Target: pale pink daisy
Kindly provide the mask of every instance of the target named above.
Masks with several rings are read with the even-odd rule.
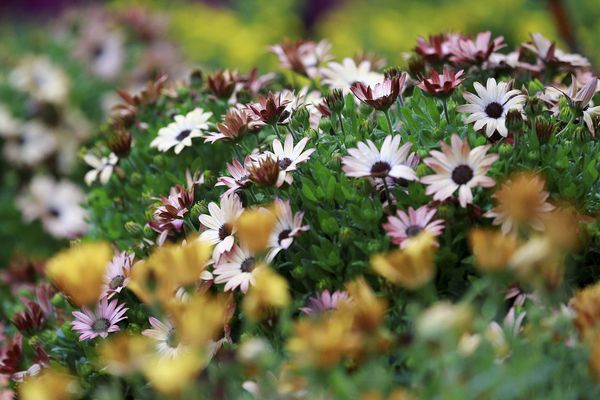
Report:
[[[155,347],[157,352],[161,357],[170,358],[175,358],[187,349],[181,344],[177,338],[176,332],[171,322],[167,320],[163,322],[153,317],[149,317],[149,322],[152,328],[143,330],[141,334],[156,341]]]
[[[244,247],[235,245],[231,251],[223,255],[216,266],[213,272],[214,282],[218,284],[225,283],[224,291],[234,290],[239,287],[243,293],[247,292],[250,286],[255,284],[255,280],[254,273],[257,269],[257,261],[254,253]]]
[[[81,311],[75,311],[71,314],[76,318],[72,323],[72,326],[75,331],[80,334],[79,340],[81,341],[95,338],[99,336],[105,338],[111,333],[119,331],[120,329],[117,323],[128,318],[124,315],[128,309],[124,304],[119,304],[116,299],[109,302],[105,296],[96,306],[95,310],[93,311],[84,306]]]
[[[273,152],[266,152],[276,159],[279,167],[279,173],[283,177],[279,179],[289,184],[293,183],[293,177],[291,172],[297,169],[298,164],[308,161],[315,148],[304,150],[308,142],[309,138],[308,137],[302,138],[295,146],[292,134],[287,133],[283,146],[277,138],[272,143]]]
[[[231,176],[222,176],[218,178],[215,186],[226,186],[228,189],[224,192],[222,196],[227,196],[245,188],[251,183],[250,176],[250,172],[246,168],[246,164],[252,162],[247,155],[244,165],[237,160],[233,160],[231,164],[227,162],[227,167],[228,171]]]
[[[332,310],[337,309],[342,302],[348,304],[353,302],[347,292],[343,291],[335,291],[332,293],[326,289],[322,293],[310,298],[306,307],[300,308],[300,311],[306,314],[316,314]]]
[[[204,214],[199,216],[199,221],[206,229],[200,235],[199,239],[214,245],[213,254],[214,261],[218,259],[220,255],[231,250],[234,244],[235,240],[234,236],[235,232],[235,223],[237,219],[243,211],[243,207],[239,197],[235,194],[231,194],[221,197],[219,206],[215,202],[211,202],[208,206],[209,215]]]
[[[503,137],[507,137],[508,133],[506,126],[506,115],[511,110],[522,111],[524,105],[527,97],[518,90],[510,90],[510,83],[506,82],[499,82],[498,84],[494,78],[488,78],[486,88],[478,82],[473,83],[478,96],[472,93],[466,92],[462,95],[469,104],[461,105],[457,107],[458,112],[471,113],[465,121],[467,123],[474,123],[474,129],[479,130],[485,127],[486,136],[491,137],[496,131]]]
[[[112,297],[116,294],[121,292],[122,289],[128,285],[130,278],[130,270],[134,260],[135,254],[123,251],[113,257],[113,259],[109,263],[105,272],[104,277],[103,295],[110,299]]]
[[[486,175],[492,165],[499,157],[495,154],[487,155],[486,153],[491,145],[481,146],[471,149],[466,139],[462,140],[458,135],[453,134],[451,140],[451,147],[441,141],[442,151],[430,151],[431,157],[424,160],[425,164],[434,170],[435,174],[421,178],[421,182],[427,185],[426,194],[433,195],[434,200],[442,201],[452,196],[458,188],[460,205],[464,208],[468,204],[472,203],[473,198],[471,189],[478,186],[485,187],[491,187],[495,185],[495,181]]]
[[[417,179],[415,171],[407,165],[407,158],[409,155],[411,143],[407,143],[400,147],[400,136],[387,136],[382,144],[380,152],[371,140],[367,140],[367,144],[360,142],[357,144],[357,148],[352,148],[348,150],[349,155],[342,158],[343,170],[348,177],[364,177],[385,178],[390,177],[398,179],[404,179],[409,181]]]
[[[434,237],[440,235],[444,228],[444,222],[442,219],[432,220],[437,210],[426,206],[422,206],[416,210],[409,206],[408,213],[399,210],[395,216],[390,216],[387,221],[383,226],[387,234],[391,239],[392,243],[399,245],[403,248],[406,246],[411,238],[416,236],[424,230]]]
[[[280,251],[288,248],[293,242],[295,237],[310,229],[308,225],[302,225],[302,221],[304,212],[300,211],[294,215],[291,209],[289,200],[282,200],[278,198],[273,202],[275,203],[276,215],[277,221],[268,242],[268,246],[269,250],[266,257],[266,262],[271,262]]]

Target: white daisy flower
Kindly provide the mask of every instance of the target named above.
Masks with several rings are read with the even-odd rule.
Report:
[[[458,189],[460,205],[464,208],[468,204],[472,203],[473,198],[471,189],[478,186],[491,187],[495,185],[495,181],[486,175],[490,167],[498,158],[497,154],[486,155],[489,145],[481,146],[471,149],[466,139],[462,140],[458,135],[453,134],[451,138],[451,147],[441,141],[442,151],[430,151],[431,157],[424,160],[425,164],[437,173],[421,178],[421,182],[427,185],[426,194],[433,195],[434,200],[442,201],[448,198]]]
[[[289,248],[293,242],[295,237],[299,236],[301,233],[309,230],[309,225],[302,225],[302,221],[304,212],[299,212],[294,215],[291,209],[289,200],[282,200],[278,198],[274,200],[275,205],[277,222],[270,236],[267,246],[269,250],[266,257],[266,261],[270,263],[280,251]]]
[[[214,282],[218,284],[225,283],[224,291],[234,290],[239,287],[242,292],[246,293],[251,285],[255,285],[255,279],[254,274],[257,269],[257,261],[254,253],[244,247],[238,246],[234,246],[231,251],[223,255],[213,272]]]
[[[309,138],[307,137],[303,138],[294,146],[292,134],[287,133],[283,146],[277,138],[272,143],[273,152],[266,152],[278,161],[281,176],[284,174],[283,181],[289,184],[293,183],[293,179],[291,172],[296,170],[298,164],[308,161],[315,148],[304,150],[308,142]]]
[[[2,104],[0,104],[0,137],[9,138],[18,136],[19,127],[21,126],[21,122],[14,118],[11,113],[9,109]]]
[[[372,86],[383,81],[385,75],[371,71],[371,63],[366,60],[361,62],[357,65],[355,61],[351,58],[345,58],[342,63],[334,62],[328,63],[326,67],[322,68],[321,73],[323,77],[323,83],[331,89],[341,89],[345,95],[349,94],[352,84],[356,82],[360,82],[368,86]]]
[[[123,288],[127,287],[130,280],[130,274],[135,254],[123,251],[118,254],[116,254],[108,264],[104,275],[103,294],[109,299],[116,294],[121,292]]]
[[[176,358],[188,349],[178,341],[175,329],[170,321],[162,322],[154,317],[150,317],[149,322],[152,327],[151,329],[146,329],[142,331],[142,335],[154,339],[156,343],[155,346],[157,353],[164,358]]]
[[[8,80],[11,85],[17,89],[28,94],[36,99],[52,103],[63,103],[67,98],[69,91],[69,81],[64,71],[54,64],[48,59],[44,57],[29,57],[24,59],[19,64],[9,75]]]
[[[506,115],[511,110],[522,111],[527,97],[518,90],[509,90],[510,84],[506,82],[497,83],[494,78],[488,78],[486,88],[478,82],[474,82],[474,87],[478,95],[466,92],[462,95],[469,104],[461,105],[457,107],[458,112],[471,113],[465,121],[467,123],[474,123],[474,129],[479,130],[485,127],[487,136],[491,137],[496,130],[503,137],[507,137],[508,133],[505,122]]]
[[[348,150],[349,156],[342,157],[343,170],[348,177],[371,177],[383,179],[389,177],[400,179],[413,180],[417,179],[415,171],[409,166],[407,161],[411,147],[411,143],[407,143],[400,147],[400,136],[386,136],[380,151],[371,140],[367,140],[367,143],[361,142],[357,143],[357,148],[352,148]]]
[[[57,148],[58,142],[56,133],[52,130],[37,122],[28,122],[22,126],[20,131],[16,137],[7,141],[3,150],[5,158],[9,161],[19,165],[29,166],[29,167],[37,165],[49,157]]]
[[[243,211],[243,207],[237,194],[233,193],[220,198],[220,206],[213,202],[208,205],[209,215],[204,214],[199,216],[199,222],[207,229],[199,235],[199,239],[214,245],[213,254],[213,259],[216,261],[222,254],[231,250],[234,245],[235,223],[237,219]]]
[[[150,146],[158,148],[158,151],[165,152],[174,147],[175,154],[179,154],[184,148],[192,146],[192,139],[198,137],[202,137],[203,131],[209,129],[208,121],[213,114],[210,112],[206,112],[201,108],[197,108],[184,116],[180,115],[175,116],[175,121],[167,126],[160,129],[156,138],[151,142]]]
[[[86,154],[83,158],[86,163],[94,169],[87,172],[84,178],[85,181],[88,186],[98,179],[103,185],[109,181],[115,167],[118,162],[118,157],[112,152],[106,157],[102,157],[100,158],[90,153]]]

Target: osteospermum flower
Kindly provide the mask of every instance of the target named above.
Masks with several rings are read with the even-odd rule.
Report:
[[[244,164],[235,159],[232,163],[227,163],[227,167],[228,171],[231,176],[222,176],[218,178],[215,186],[225,186],[229,189],[223,193],[223,196],[229,195],[245,188],[251,183],[250,176],[250,172],[246,168],[245,164],[250,162],[250,158],[247,156]]]
[[[267,152],[270,154],[276,159],[279,167],[279,173],[285,176],[282,180],[290,184],[293,182],[292,171],[296,170],[298,164],[308,161],[315,148],[304,150],[308,142],[309,138],[307,137],[303,138],[294,146],[292,134],[288,133],[286,136],[283,146],[278,139],[275,139],[272,144],[273,152]]]
[[[116,294],[122,292],[120,291],[128,285],[130,278],[130,273],[135,254],[123,251],[113,257],[111,261],[107,266],[104,276],[104,284],[103,293],[109,299]]]
[[[491,31],[479,32],[474,40],[470,37],[462,37],[449,42],[449,50],[451,54],[450,60],[456,63],[465,64],[480,64],[488,60],[492,53],[500,49],[505,47],[504,40],[502,36],[497,37],[491,40]]]
[[[356,148],[352,148],[348,150],[349,156],[344,156],[342,160],[344,173],[350,177],[364,177],[383,178],[390,177],[398,179],[414,180],[417,179],[416,172],[405,164],[410,151],[411,143],[407,143],[400,147],[400,136],[390,136],[385,138],[380,151],[371,140],[367,140],[367,145],[363,142],[359,142]]]
[[[22,125],[17,131],[18,134],[7,141],[3,149],[4,157],[9,161],[18,165],[24,165],[30,167],[38,165],[55,152],[59,146],[59,142],[57,136],[57,132],[36,121],[32,121]]]
[[[112,151],[108,156],[102,157],[98,157],[90,153],[86,154],[83,158],[86,163],[94,169],[87,172],[84,178],[87,185],[91,185],[97,178],[102,184],[106,184],[109,180],[113,172],[115,166],[118,162],[118,157]]]
[[[417,37],[417,45],[415,48],[415,52],[428,62],[442,62],[448,59],[450,55],[449,46],[449,35],[441,34],[439,35],[430,35],[427,41],[424,37]]]
[[[503,137],[507,137],[508,133],[506,126],[506,115],[511,110],[521,111],[526,100],[526,96],[521,94],[519,90],[509,90],[509,83],[505,82],[497,83],[494,78],[488,78],[486,88],[478,82],[474,82],[474,87],[478,95],[466,92],[462,95],[469,104],[458,106],[457,109],[460,112],[470,113],[469,117],[464,121],[467,123],[474,123],[474,129],[479,130],[485,127],[486,135],[490,138],[496,131]]]
[[[111,333],[119,331],[120,329],[117,323],[128,318],[124,315],[128,309],[124,304],[119,304],[116,299],[109,302],[105,296],[96,306],[95,310],[93,311],[84,306],[81,311],[74,311],[72,315],[76,318],[72,323],[73,329],[80,335],[79,338],[80,341],[93,339],[99,336],[105,338]]]
[[[271,51],[278,57],[280,63],[283,67],[308,77],[313,77],[317,75],[319,65],[331,58],[329,52],[331,48],[331,44],[327,40],[322,40],[318,43],[311,41],[301,40],[294,41],[285,40],[281,43],[270,47]]]
[[[271,262],[280,251],[288,248],[293,242],[295,237],[299,236],[303,232],[308,231],[309,225],[302,225],[302,221],[304,212],[300,211],[294,215],[291,209],[289,200],[276,199],[274,202],[277,221],[273,230],[269,238],[268,245],[269,250],[266,257],[266,262]]]
[[[175,121],[167,126],[160,129],[156,138],[151,142],[150,146],[158,148],[158,151],[165,152],[174,147],[175,154],[179,154],[184,148],[192,146],[192,138],[203,136],[203,131],[209,128],[208,121],[213,114],[210,112],[206,112],[201,108],[197,108],[184,116],[180,115],[175,116]]]
[[[335,291],[332,293],[326,289],[321,293],[309,299],[306,307],[300,308],[300,311],[306,314],[316,314],[336,309],[342,303],[348,304],[352,301],[348,293],[344,291]]]
[[[420,83],[417,86],[431,95],[437,97],[445,98],[451,95],[454,91],[464,80],[463,75],[465,70],[461,70],[457,72],[447,66],[445,66],[441,75],[433,68],[429,77],[424,77]]]
[[[450,147],[445,142],[441,142],[442,152],[436,151],[430,151],[431,157],[424,160],[425,164],[434,170],[435,174],[423,177],[420,181],[427,185],[426,194],[433,195],[433,199],[442,201],[452,196],[455,191],[459,190],[459,199],[461,207],[465,207],[473,201],[471,189],[478,186],[491,187],[495,185],[495,181],[486,175],[492,164],[497,160],[498,156],[494,154],[486,155],[489,145],[481,146],[471,149],[466,139],[462,140],[458,135],[453,134]]]
[[[555,207],[546,201],[550,195],[545,189],[545,181],[539,176],[534,174],[524,173],[519,173],[509,179],[501,187],[493,196],[497,204],[494,208],[485,214],[486,217],[494,218],[493,225],[501,225],[502,232],[506,234],[517,231],[521,227],[528,225],[537,230],[544,230],[543,218],[548,212],[552,211]]]
[[[282,97],[281,93],[276,94],[269,92],[267,96],[259,96],[259,100],[257,103],[249,104],[248,109],[255,120],[263,123],[272,125],[274,124],[283,123],[288,118],[289,114],[286,106],[291,102],[283,98]]]
[[[326,67],[322,68],[321,73],[323,77],[323,83],[331,89],[339,89],[343,91],[344,95],[350,93],[351,86],[356,82],[361,82],[366,85],[374,85],[382,81],[384,77],[382,74],[371,71],[371,62],[364,60],[357,65],[353,59],[349,58],[345,58],[342,63],[334,62],[328,63]]]
[[[248,111],[244,109],[231,108],[224,117],[222,123],[217,123],[216,126],[219,132],[210,132],[205,139],[205,142],[209,143],[213,143],[219,140],[230,141],[234,141],[255,130],[264,125],[262,122],[253,119]]]
[[[409,206],[408,213],[399,210],[395,216],[390,216],[387,221],[383,226],[387,234],[391,239],[392,243],[399,245],[403,248],[407,245],[409,240],[423,231],[427,231],[433,237],[439,236],[444,228],[444,222],[442,219],[432,220],[437,210],[426,206],[421,206],[416,210]]]
[[[563,52],[561,49],[557,48],[555,43],[550,41],[539,32],[530,34],[531,39],[531,43],[524,43],[522,46],[535,54],[544,65],[552,65],[571,68],[586,68],[590,66],[589,60],[578,54],[571,54]]]
[[[258,268],[255,254],[246,248],[241,246],[234,246],[232,250],[221,257],[213,272],[214,282],[218,284],[225,283],[224,291],[236,290],[239,287],[242,292],[246,293],[251,285],[255,285],[255,280],[254,273]]]
[[[408,75],[405,73],[400,74],[402,75],[390,78],[386,78],[381,82],[374,85],[366,85],[361,82],[356,82],[352,84],[351,89],[352,93],[361,101],[380,111],[384,111],[388,110],[402,92]]]
[[[234,245],[235,223],[243,211],[243,207],[237,194],[231,194],[221,197],[220,206],[213,202],[208,205],[209,215],[204,214],[199,216],[199,222],[207,229],[201,233],[199,239],[214,245],[213,254],[213,259],[216,260],[224,253],[230,251]]]
[[[9,75],[8,80],[11,85],[19,90],[24,92],[36,99],[50,103],[61,104],[65,102],[68,96],[69,90],[69,81],[67,76],[64,71],[45,57],[28,57],[23,59]]]
[[[160,234],[156,241],[161,246],[169,235],[173,236],[182,230],[184,223],[183,217],[189,210],[194,200],[194,193],[193,189],[187,189],[180,185],[177,185],[171,189],[168,197],[160,196],[161,205],[155,209],[152,219],[148,225],[156,232]]]
[[[152,327],[151,329],[144,329],[141,334],[156,341],[156,350],[161,357],[172,358],[176,358],[181,352],[185,351],[185,347],[178,341],[175,329],[169,320],[162,322],[154,317],[150,317],[149,322]]]

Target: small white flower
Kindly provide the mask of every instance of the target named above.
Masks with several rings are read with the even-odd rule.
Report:
[[[218,284],[225,283],[224,291],[234,290],[239,287],[243,293],[247,292],[250,286],[255,284],[254,272],[258,270],[255,254],[245,247],[238,246],[234,246],[232,250],[224,255],[216,266],[213,272],[214,282]]]
[[[294,215],[291,209],[289,200],[283,200],[276,198],[274,202],[275,206],[277,222],[271,234],[267,245],[269,249],[266,259],[267,262],[272,262],[276,255],[282,250],[288,249],[293,242],[295,237],[309,230],[309,226],[302,223],[304,212],[300,211]]]
[[[234,245],[235,223],[237,219],[243,211],[243,207],[237,194],[233,193],[220,198],[220,206],[213,202],[208,205],[209,215],[204,214],[199,216],[200,223],[207,229],[201,233],[199,240],[203,240],[211,244],[215,245],[213,251],[213,259],[216,261],[222,254],[231,250]]]
[[[494,78],[488,78],[486,88],[478,82],[474,82],[474,87],[478,95],[466,92],[462,95],[469,104],[462,105],[457,107],[458,112],[471,113],[465,121],[467,123],[474,123],[474,129],[479,130],[485,127],[487,136],[491,137],[496,130],[503,137],[507,137],[508,133],[505,122],[506,115],[511,110],[522,111],[527,96],[520,94],[520,90],[509,90],[509,83],[505,82],[497,83]]]
[[[24,59],[19,64],[9,75],[8,80],[11,85],[17,89],[28,94],[36,99],[53,103],[63,103],[67,98],[69,90],[69,82],[67,76],[64,71],[45,57],[29,57]]]
[[[86,154],[83,158],[86,163],[94,169],[87,172],[84,178],[85,181],[88,186],[98,179],[103,185],[109,181],[115,166],[118,162],[118,157],[112,152],[106,157],[102,157],[100,158],[90,153]]]
[[[345,95],[349,94],[352,84],[356,82],[361,82],[368,86],[372,86],[383,81],[384,75],[371,70],[371,62],[364,60],[357,65],[355,61],[351,58],[345,58],[342,63],[334,62],[327,63],[327,67],[322,68],[321,73],[323,77],[323,83],[331,89],[341,89]]]
[[[312,148],[304,151],[309,139],[308,137],[303,138],[294,146],[292,134],[287,133],[283,146],[277,138],[272,143],[273,152],[267,152],[267,154],[277,159],[280,171],[281,179],[285,182],[289,184],[293,183],[293,178],[291,172],[296,170],[298,164],[308,161],[311,154],[316,150]]]
[[[22,165],[30,167],[35,166],[48,158],[57,148],[58,142],[56,132],[37,122],[28,122],[22,126],[16,137],[7,141],[3,150],[5,158],[9,161],[18,165]]]
[[[208,121],[213,114],[210,112],[206,112],[201,108],[197,108],[184,116],[180,115],[175,116],[175,121],[167,126],[160,129],[156,138],[151,142],[150,146],[158,148],[158,151],[165,152],[174,147],[175,154],[179,154],[184,148],[192,146],[192,139],[198,137],[202,137],[203,131],[209,128]]]

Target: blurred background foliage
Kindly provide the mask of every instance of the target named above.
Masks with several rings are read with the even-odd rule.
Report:
[[[340,56],[352,55],[364,49],[377,52],[387,58],[390,64],[403,64],[402,54],[414,46],[416,37],[447,31],[471,33],[490,29],[494,34],[503,35],[510,46],[528,40],[530,32],[540,32],[566,48],[568,44],[559,32],[550,4],[557,2],[544,0],[504,0],[495,2],[475,0],[313,0],[237,0],[201,2],[157,0],[144,1],[116,0],[112,3],[118,7],[143,4],[166,12],[171,18],[171,31],[175,39],[181,43],[187,56],[191,61],[217,67],[234,67],[244,70],[252,67],[269,68],[276,66],[276,59],[265,54],[265,48],[285,38],[326,38],[332,42],[334,53]],[[596,66],[600,63],[600,49],[594,43],[600,32],[598,0],[564,0],[560,2],[565,10],[581,52],[593,60]]]

